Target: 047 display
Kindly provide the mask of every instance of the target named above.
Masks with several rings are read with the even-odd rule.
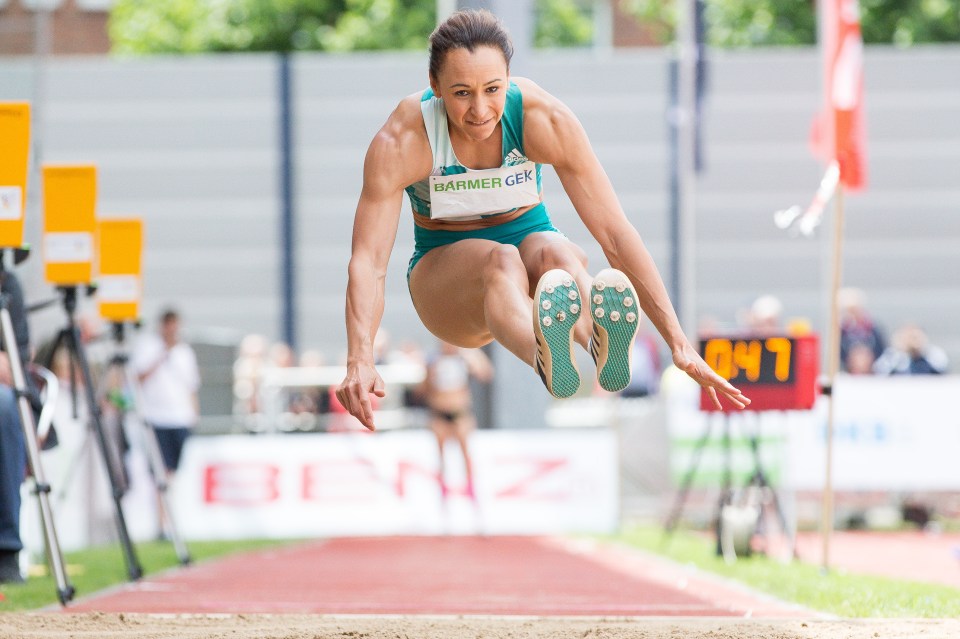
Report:
[[[819,341],[816,335],[795,336],[746,334],[733,336],[715,336],[700,340],[700,354],[712,369],[742,391],[752,401],[746,410],[804,410],[812,408],[816,397],[819,368]],[[704,389],[701,393],[700,409],[710,411],[717,409]],[[724,408],[732,408],[730,404],[724,404]]]

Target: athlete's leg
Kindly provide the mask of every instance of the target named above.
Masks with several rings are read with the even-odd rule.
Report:
[[[553,269],[562,269],[573,275],[581,292],[589,291],[593,280],[587,269],[587,255],[581,248],[557,232],[539,232],[528,235],[520,244],[519,251],[527,272],[530,289],[534,290],[542,274]],[[591,319],[587,313],[582,313],[577,323],[574,334],[575,341],[587,349],[592,329]]]
[[[494,339],[528,365],[533,366],[536,346],[531,322],[532,302],[526,269],[516,247],[482,239],[467,239],[430,250],[414,267],[409,282],[413,303],[424,326],[440,339],[461,347],[476,348]]]
[[[469,412],[465,412],[458,416],[454,431],[454,435],[460,447],[463,457],[465,471],[466,487],[466,491],[469,498],[476,499],[474,484],[473,465],[468,442],[470,434],[474,431],[476,424],[475,418],[473,414]]]
[[[438,449],[438,481],[440,488],[442,497],[446,499],[448,492],[445,477],[445,445],[451,425],[438,414],[431,414],[430,427],[436,438]]]

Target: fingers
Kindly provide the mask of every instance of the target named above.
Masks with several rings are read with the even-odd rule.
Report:
[[[339,387],[336,391],[336,397],[347,411],[349,413],[359,420],[364,427],[371,431],[375,431],[373,408],[368,393],[359,382],[350,382]]]
[[[745,408],[751,404],[751,400],[743,394],[738,390],[735,398],[731,398],[731,400],[735,399],[742,404],[740,407]]]
[[[743,395],[741,391],[727,384],[724,385],[717,388],[722,395],[737,408],[742,409],[746,408],[751,403],[750,399]],[[716,398],[716,392],[712,395]],[[715,398],[715,403],[718,403]]]
[[[713,387],[707,387],[706,390],[714,405],[718,410],[722,411],[723,409],[722,405],[719,400],[716,391]]]
[[[353,414],[368,430],[375,431],[375,426],[373,418],[373,409],[368,393],[363,393],[359,399],[359,412]]]
[[[715,407],[719,410],[724,409],[719,399],[718,392],[737,408],[742,409],[746,408],[752,401],[725,379],[716,374],[711,368],[703,372],[692,361],[685,369],[689,375],[705,388]]]
[[[744,395],[741,391],[733,386],[728,381],[724,380],[719,392],[722,392],[726,398],[738,408],[743,409],[751,403],[751,400]]]
[[[737,391],[737,394],[733,394],[723,391],[722,391],[729,402],[730,401],[736,408],[743,409],[749,404],[749,400]]]

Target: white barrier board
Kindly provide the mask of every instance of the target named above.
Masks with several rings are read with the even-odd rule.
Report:
[[[891,377],[838,375],[834,395],[833,490],[846,491],[882,490],[887,491],[960,491],[960,412],[955,405],[960,395],[960,376],[899,376]],[[734,442],[730,463],[736,478],[753,471],[753,458],[742,439],[748,433],[761,433],[761,454],[765,468],[778,486],[800,490],[822,490],[824,486],[828,400],[821,396],[812,411],[775,411],[716,414],[698,410],[699,390],[693,382],[683,379],[672,379],[667,393],[672,465],[676,482],[693,462],[694,443],[713,422],[712,435],[698,463],[698,484],[717,486],[726,464],[721,439],[723,419],[729,416]]]
[[[176,479],[175,521],[187,539],[283,538],[352,535],[432,534],[444,533],[539,534],[613,531],[618,524],[618,472],[615,434],[603,429],[570,431],[478,431],[470,439],[479,509],[466,497],[462,457],[454,444],[446,449],[448,485],[451,493],[444,509],[438,478],[438,450],[431,432],[420,430],[367,434],[241,435],[191,438]]]
[[[840,376],[835,385],[833,456],[833,485],[836,490],[909,490],[960,491],[960,413],[956,407],[960,394],[960,376],[914,376],[878,377]],[[798,489],[822,489],[824,483],[827,404],[821,397],[814,414],[810,415],[809,425],[790,429],[788,434],[791,484]]]

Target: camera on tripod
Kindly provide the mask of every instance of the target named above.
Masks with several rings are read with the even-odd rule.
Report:
[[[751,402],[737,417],[749,448],[753,466],[751,473],[743,486],[734,487],[731,457],[731,405],[726,403],[721,414],[706,389],[701,388],[699,407],[706,415],[706,428],[694,448],[691,463],[684,476],[673,508],[665,525],[665,533],[671,534],[678,523],[697,470],[701,455],[711,437],[714,416],[722,418],[722,449],[723,459],[722,484],[714,518],[717,554],[730,561],[751,555],[753,538],[763,531],[764,516],[770,507],[774,510],[782,533],[786,538],[790,557],[796,556],[795,532],[789,524],[776,492],[761,461],[760,411],[810,410],[816,400],[819,369],[819,344],[816,334],[792,335],[757,333],[730,335],[714,335],[700,341],[700,354],[712,369],[751,398]],[[746,429],[747,416],[753,416],[754,428]]]

